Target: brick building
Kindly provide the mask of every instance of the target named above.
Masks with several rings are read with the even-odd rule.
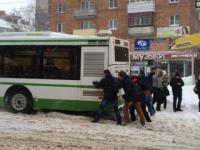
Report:
[[[36,0],[36,8],[35,21],[35,25],[36,31],[48,31],[49,29],[49,0]]]
[[[149,70],[152,65],[161,67],[166,70],[169,75],[176,71],[180,72],[185,76],[191,75],[191,55],[187,54],[190,52],[177,52],[175,53],[170,50],[170,45],[174,39],[181,36],[186,36],[183,34],[191,34],[199,32],[199,18],[198,14],[195,10],[195,0],[100,0],[53,0],[49,2],[50,22],[50,30],[72,34],[85,35],[96,35],[99,30],[106,29],[112,30],[114,36],[124,38],[129,40],[131,44],[131,57],[133,66],[131,71],[138,73],[142,70],[149,73]]]

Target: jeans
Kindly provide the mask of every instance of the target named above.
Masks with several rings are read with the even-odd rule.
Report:
[[[105,99],[103,99],[98,110],[96,112],[96,116],[95,114],[94,120],[97,121],[99,120],[104,110],[108,103],[111,103],[115,113],[117,119],[117,123],[121,123],[121,117],[118,107],[118,101],[117,100],[109,101]]]
[[[179,93],[173,93],[173,108],[174,110],[181,109],[182,96],[182,92],[177,92]],[[178,105],[177,102],[177,98],[178,100]]]
[[[199,105],[199,113],[200,111],[200,94],[198,94],[199,102],[198,107]]]
[[[146,104],[148,108],[148,110],[151,116],[155,114],[155,111],[153,105],[153,99],[151,94],[149,93],[145,95],[146,100]]]

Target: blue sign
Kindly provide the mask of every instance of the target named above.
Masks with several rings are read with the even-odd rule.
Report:
[[[136,39],[134,45],[135,46],[135,50],[149,50],[150,48],[150,39]]]

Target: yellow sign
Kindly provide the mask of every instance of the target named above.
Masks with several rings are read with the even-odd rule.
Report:
[[[195,47],[200,46],[200,33],[196,33],[198,34],[195,34],[188,36],[183,37],[176,39],[174,44],[171,49],[185,49]]]

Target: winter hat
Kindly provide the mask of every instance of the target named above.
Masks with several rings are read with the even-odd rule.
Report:
[[[180,73],[176,73],[175,76],[180,76]]]

